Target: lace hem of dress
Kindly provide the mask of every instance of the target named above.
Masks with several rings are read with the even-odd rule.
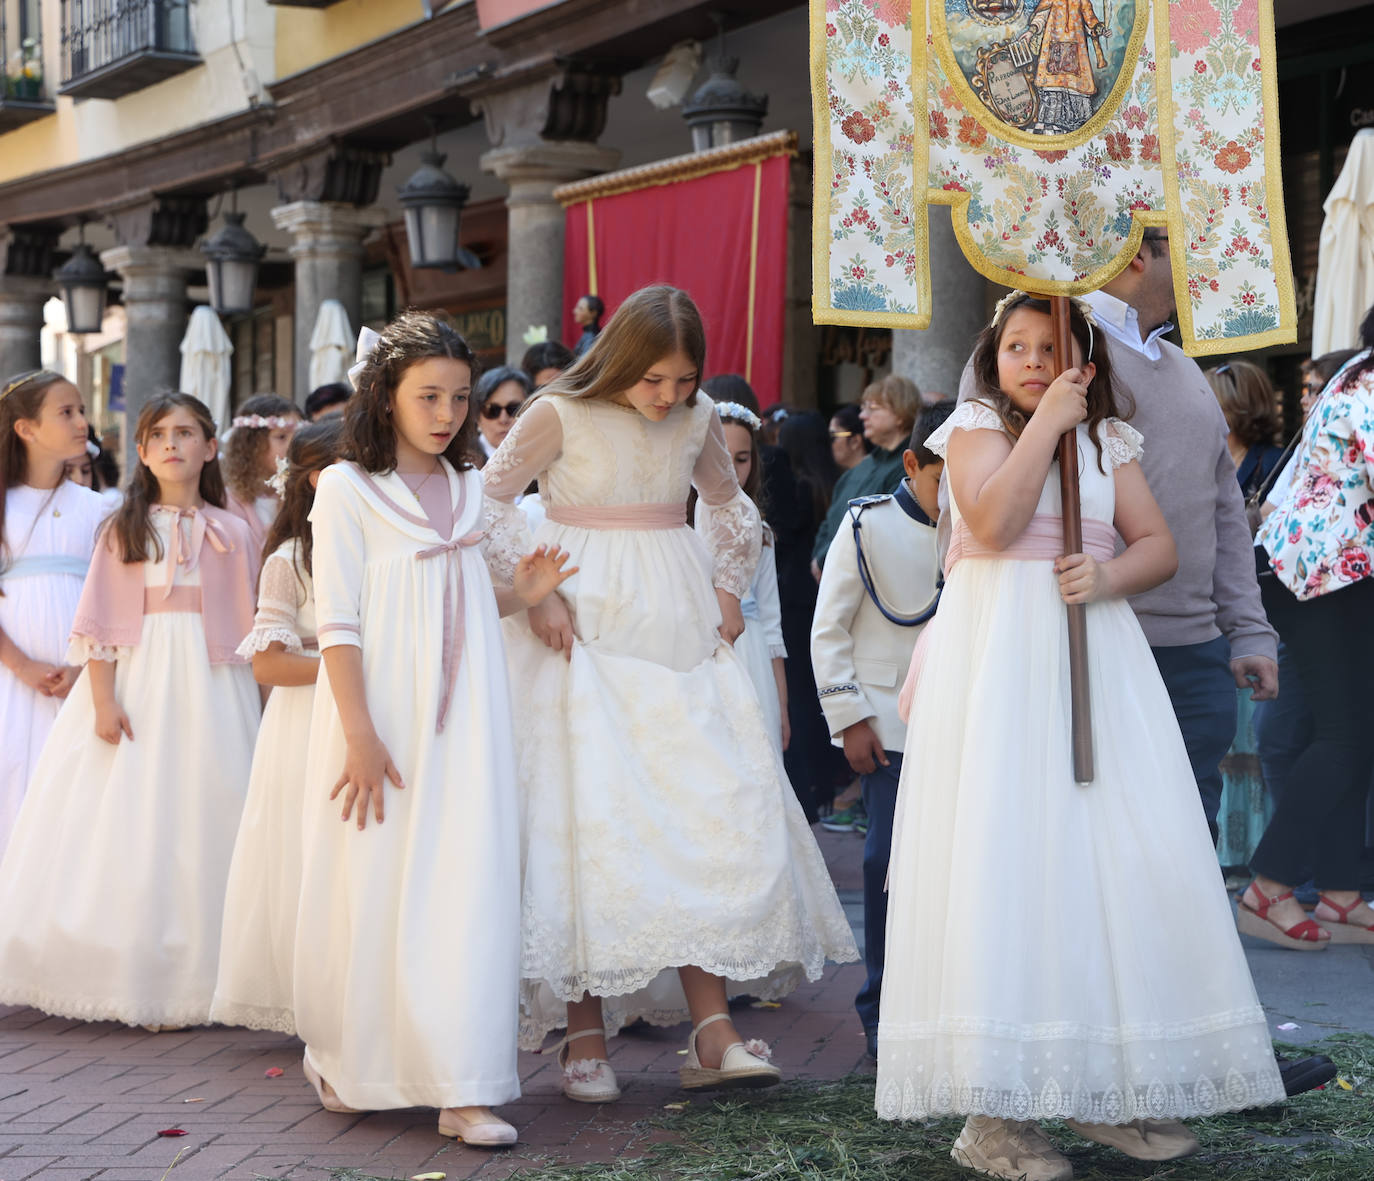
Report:
[[[701,505],[701,519],[707,544],[713,555],[713,585],[742,599],[748,594],[761,552],[762,530],[758,510],[742,491],[721,505]]]
[[[296,1031],[293,1011],[289,1008],[225,1001],[217,998],[211,1008],[210,1019],[217,1024],[279,1033],[295,1037]]]
[[[1106,428],[1104,432],[1104,450],[1113,469],[1139,459],[1144,451],[1144,440],[1140,432],[1119,419],[1111,418],[1106,420]]]
[[[485,557],[494,580],[508,586],[512,583],[515,570],[520,560],[533,549],[527,516],[516,506],[486,496],[484,500],[484,517],[486,536],[484,543]]]
[[[250,660],[256,653],[264,651],[275,641],[283,644],[287,652],[297,655],[304,655],[304,649],[301,637],[289,628],[272,626],[274,627],[257,627],[246,636],[236,650],[236,655]]]
[[[1167,1041],[1200,1037],[1230,1030],[1248,1028],[1267,1020],[1260,1006],[1247,1007],[1180,1022],[1152,1022],[1103,1027],[1072,1021],[1034,1023],[1027,1025],[987,1018],[965,1017],[943,1017],[935,1021],[898,1023],[890,1022],[884,1025],[884,1032],[894,1040],[915,1042],[935,1039],[941,1036],[979,1036],[1025,1043],[1063,1041],[1113,1046],[1124,1042]]]
[[[179,1027],[203,1025],[209,1023],[209,1002],[162,1005],[141,1001],[124,1004],[117,1001],[70,997],[34,989],[9,989],[0,991],[0,1005],[33,1008],[49,1014],[88,1022],[111,1021],[133,1026],[156,1025]]]
[[[956,408],[944,424],[927,438],[925,444],[926,448],[941,457],[945,457],[949,441],[956,429],[977,430],[984,429],[1002,431],[1006,429],[998,415],[989,406],[977,401],[965,401]]]
[[[1021,1121],[1046,1121],[1072,1119],[1091,1124],[1121,1125],[1140,1119],[1185,1120],[1282,1102],[1286,1095],[1276,1067],[1243,1072],[1233,1068],[1218,1078],[1202,1074],[1186,1083],[1168,1082],[1157,1075],[1148,1082],[1096,1091],[1063,1089],[1053,1077],[1041,1085],[1037,1094],[1026,1084],[1005,1088],[981,1086],[947,1075],[926,1088],[911,1083],[879,1085],[875,1097],[876,1115],[884,1120],[923,1120],[937,1117],[978,1115]]]

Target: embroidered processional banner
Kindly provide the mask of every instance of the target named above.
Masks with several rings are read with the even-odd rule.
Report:
[[[950,204],[955,232],[970,263],[992,281],[1044,294],[1081,294],[1101,287],[1134,257],[1146,226],[1167,226],[1183,343],[1191,354],[1231,351],[1295,340],[1296,316],[1281,189],[1271,0],[811,0],[815,159],[813,311],[816,322],[924,329],[930,322],[932,303],[926,244],[928,204]]]

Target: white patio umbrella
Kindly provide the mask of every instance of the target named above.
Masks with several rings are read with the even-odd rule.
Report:
[[[320,306],[310,342],[309,386],[311,390],[328,383],[345,382],[348,369],[351,364],[356,341],[345,308],[339,300],[327,299]]]
[[[1341,172],[1324,203],[1324,219],[1320,234],[1313,326],[1312,356],[1318,356],[1334,350],[1356,347],[1359,342],[1358,328],[1366,312],[1374,305],[1374,129],[1365,128],[1354,137]]]
[[[209,408],[218,428],[223,431],[228,424],[231,377],[231,358],[233,346],[216,313],[207,305],[199,305],[192,312],[186,333],[180,345],[182,357],[179,385],[180,391],[196,396]]]

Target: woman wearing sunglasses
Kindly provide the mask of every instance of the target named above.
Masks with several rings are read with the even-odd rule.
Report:
[[[532,387],[530,379],[522,370],[508,366],[500,366],[484,373],[476,384],[474,400],[478,409],[478,441],[482,451],[479,467],[494,453],[511,429],[521,405],[531,395]]]

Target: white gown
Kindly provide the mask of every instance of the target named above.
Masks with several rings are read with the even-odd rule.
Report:
[[[878,1038],[877,1113],[887,1119],[921,1119],[948,1114],[1119,1124],[1139,1118],[1186,1118],[1283,1101],[1284,1093],[1173,710],[1148,645],[1125,599],[1089,604],[1086,615],[1096,775],[1090,786],[1076,784],[1071,765],[1066,615],[1050,558],[964,557],[951,568],[915,687],[904,762],[892,848],[885,970]],[[1114,520],[1114,468],[1139,456],[1139,434],[1118,423],[1105,475],[1084,426],[1077,432],[1084,525]],[[954,429],[1001,429],[991,410],[968,402],[926,444],[942,456]],[[1051,468],[1036,513],[1059,516],[1058,471]]]
[[[294,1019],[310,1060],[348,1106],[368,1110],[501,1104],[519,1096],[516,1049],[519,952],[519,835],[510,703],[495,597],[475,532],[482,523],[482,483],[477,471],[448,472],[454,522],[450,541],[437,534],[399,475],[367,476],[351,464],[338,464],[321,475],[312,514],[316,616],[321,649],[340,643],[361,644],[367,706],[378,734],[403,778],[404,790],[385,785],[385,822],[370,818],[364,832],[341,820],[341,802],[328,799],[345,763],[346,744],[325,665],[317,681],[305,781],[304,852],[294,965]],[[448,668],[455,674],[442,732],[436,732]],[[461,649],[446,666],[445,642],[461,638]]]
[[[229,873],[218,976],[211,1016],[215,1022],[293,1034],[292,971],[300,887],[301,834],[309,736],[315,685],[275,686],[269,695],[255,747],[248,791]],[[254,628],[238,650],[248,659],[277,641],[289,652],[318,659],[312,577],[296,564],[298,542],[293,539],[276,549],[263,565]]]
[[[33,773],[8,854],[0,865],[0,1003],[24,1005],[76,1019],[182,1026],[207,1022],[215,983],[225,885],[247,784],[260,707],[258,690],[247,664],[209,664],[202,618],[197,610],[145,614],[137,647],[95,650],[105,659],[116,656],[115,696],[129,717],[134,737],[112,745],[98,738],[87,666],[67,697]],[[143,563],[147,587],[164,587],[165,563]],[[200,570],[177,565],[174,586],[200,586]],[[155,508],[151,516],[164,546],[168,545],[170,513]],[[74,662],[92,654],[85,641],[72,645]]]
[[[826,960],[856,960],[857,950],[817,846],[785,775],[739,653],[719,638],[720,613],[712,583],[743,596],[759,552],[758,512],[739,490],[714,405],[700,392],[695,406],[679,405],[658,424],[611,402],[548,397],[529,407],[486,468],[493,568],[506,573],[528,544],[514,499],[536,475],[549,518],[535,540],[568,549],[580,571],[561,587],[577,632],[570,661],[537,641],[524,618],[507,633],[512,685],[526,723],[517,749],[524,816],[521,1046],[531,1048],[566,1021],[566,1002],[587,991],[602,998],[610,1032],[637,1016],[658,1024],[676,1024],[689,1016],[675,967],[694,964],[762,997],[776,997],[819,975]],[[559,522],[581,511],[616,511],[676,515],[676,528],[598,528]],[[693,483],[707,508],[704,535],[685,526],[685,501]]]
[[[109,510],[96,492],[66,480],[51,491],[18,484],[7,491],[5,532],[6,564],[0,571],[0,627],[30,658],[57,665],[65,663],[68,639],[99,525]],[[33,768],[63,700],[45,696],[26,686],[8,669],[0,665],[0,855],[5,851]]]

